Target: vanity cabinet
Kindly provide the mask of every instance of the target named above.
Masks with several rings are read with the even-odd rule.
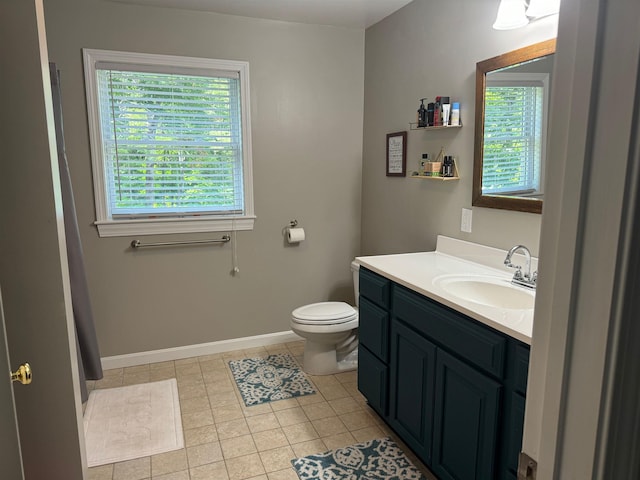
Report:
[[[514,479],[521,445],[529,352],[529,346],[415,292],[361,267],[360,272],[360,336],[358,386],[372,408],[377,411],[402,439],[441,480]]]

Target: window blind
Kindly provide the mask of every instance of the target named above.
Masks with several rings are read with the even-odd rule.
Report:
[[[489,194],[522,193],[539,191],[540,187],[540,180],[542,137],[542,126],[544,91],[542,86],[530,85],[488,86],[485,95],[485,112],[482,191]]]
[[[231,215],[243,213],[242,140],[239,79],[232,75],[221,76],[186,73],[152,72],[149,68],[131,69],[97,68],[97,73],[103,152],[105,164],[107,197],[112,216],[133,218],[162,216]]]

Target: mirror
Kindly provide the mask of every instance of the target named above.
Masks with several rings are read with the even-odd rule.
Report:
[[[552,39],[479,62],[476,68],[476,103],[473,188],[472,205],[477,206],[536,213],[541,213],[546,155],[547,121],[554,53],[556,40]]]

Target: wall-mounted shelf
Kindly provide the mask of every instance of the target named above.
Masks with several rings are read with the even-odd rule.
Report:
[[[462,124],[458,125],[438,126],[419,127],[417,123],[410,123],[410,130],[436,130],[453,129],[457,129],[462,127]]]
[[[448,181],[459,180],[460,178],[459,176],[447,177],[437,176],[439,177],[430,176],[410,175],[409,178],[427,180]]]
[[[415,175],[409,175],[409,179],[410,178],[425,180],[448,181],[453,181],[461,179],[460,178],[456,160],[454,161],[452,170],[453,176],[449,177],[437,176]]]

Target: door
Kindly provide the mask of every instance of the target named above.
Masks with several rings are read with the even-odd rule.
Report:
[[[499,409],[502,386],[495,381],[443,351],[438,349],[436,361],[436,396],[435,403],[432,470],[441,480],[483,480],[496,478],[496,453]]]
[[[0,0],[0,152],[0,284],[2,291],[7,343],[11,368],[28,361],[34,369],[33,382],[26,388],[13,388],[24,474],[26,480],[79,480],[84,478],[83,457],[84,445],[74,327],[70,304],[70,294],[54,125],[42,0]],[[8,419],[11,407],[3,401],[1,415]],[[3,471],[0,475],[3,479],[12,480]],[[15,451],[17,444],[13,441],[10,448]]]
[[[432,436],[435,372],[436,347],[430,342],[408,327],[394,319],[391,326],[391,353],[390,368],[392,380],[390,390],[390,421],[395,430],[402,436],[403,440],[429,464],[432,457]]]
[[[0,465],[2,465],[3,474],[6,478],[19,480],[23,479],[21,456],[18,440],[16,417],[11,382],[8,376],[0,380]],[[8,372],[12,369],[8,361],[4,317],[2,305],[2,295],[0,290],[0,372]]]

